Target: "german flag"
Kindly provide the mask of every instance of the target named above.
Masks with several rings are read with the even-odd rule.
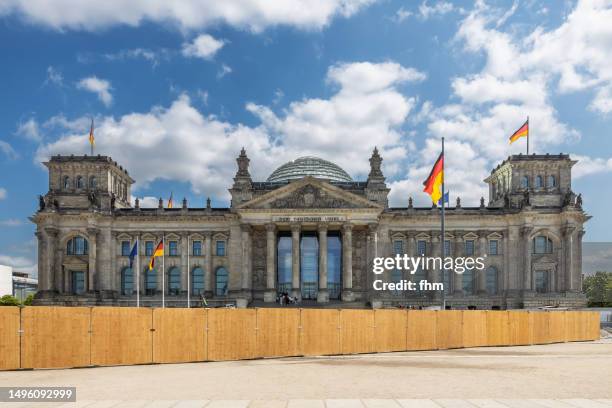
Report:
[[[94,121],[92,118],[90,129],[89,138],[89,142],[92,147],[95,145],[94,128]]]
[[[428,178],[423,182],[424,187],[423,191],[430,195],[433,203],[438,203],[438,202],[442,196],[442,185],[444,174],[443,175],[444,161],[444,156],[441,152],[433,167]]]
[[[150,270],[154,269],[155,265],[155,257],[159,257],[164,255],[164,250],[163,241],[161,241],[156,248],[150,260],[149,265],[149,270]]]
[[[511,144],[520,138],[529,136],[529,121],[527,118],[527,120],[509,139],[509,143]]]
[[[172,209],[173,207],[173,194],[171,191],[171,194],[169,198],[167,208]]]

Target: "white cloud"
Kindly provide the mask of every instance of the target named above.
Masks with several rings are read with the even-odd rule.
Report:
[[[392,18],[392,22],[393,21],[397,23],[401,23],[409,17],[413,15],[413,12],[406,10],[402,5],[396,12]]]
[[[6,155],[9,159],[16,159],[20,156],[17,153],[9,143],[4,141],[0,140],[0,152],[1,152]]]
[[[178,2],[158,1],[137,1],[127,2],[120,0],[95,1],[65,0],[58,2],[19,0],[5,0],[0,6],[0,15],[16,15],[31,23],[47,26],[56,29],[93,30],[118,25],[137,26],[144,22],[167,23],[178,27],[183,30],[198,30],[223,23],[239,28],[259,32],[270,26],[285,25],[305,29],[320,29],[326,26],[337,16],[350,17],[375,0],[285,0],[276,2],[256,0],[187,0]]]
[[[21,220],[17,219],[7,219],[5,220],[0,220],[0,226],[7,227],[15,227],[23,225],[23,223]]]
[[[448,13],[454,10],[453,4],[445,1],[437,1],[434,5],[430,6],[426,0],[424,0],[419,7],[419,14],[422,19],[426,20],[435,15],[443,15]]]
[[[51,84],[59,86],[63,86],[63,76],[61,72],[52,66],[48,66],[47,69],[47,77],[44,83],[45,84]]]
[[[150,196],[147,196],[143,197],[138,197],[139,201],[139,207],[142,208],[157,208],[159,203],[159,198],[154,197]],[[130,200],[133,207],[135,204],[136,197],[132,195]]]
[[[32,275],[37,276],[37,263],[29,258],[17,256],[12,256],[0,254],[0,264],[3,265],[11,266],[14,271],[22,272],[26,272]]]
[[[222,65],[218,72],[217,73],[217,79],[220,79],[231,73],[233,71],[231,67],[227,66],[226,64],[222,64]]]
[[[573,155],[572,159],[578,160],[578,162],[574,167],[572,173],[573,178],[576,179],[584,177],[590,175],[598,173],[608,172],[612,172],[612,158],[608,159],[596,158],[592,158],[587,156]]]
[[[20,123],[17,129],[16,134],[27,139],[32,141],[39,142],[42,140],[42,135],[41,135],[38,123],[34,118],[27,119],[27,121]]]
[[[424,79],[424,74],[392,62],[380,63],[346,63],[333,66],[328,71],[327,81],[340,88],[328,99],[305,99],[291,103],[282,113],[276,113],[270,107],[249,103],[246,108],[260,118],[261,124],[255,127],[228,123],[212,115],[206,115],[195,108],[188,96],[182,94],[168,107],[153,107],[148,113],[132,113],[117,118],[107,117],[97,119],[97,150],[102,154],[108,154],[128,169],[137,182],[134,191],[157,179],[188,181],[196,194],[205,194],[218,199],[228,199],[227,187],[231,185],[236,169],[235,159],[241,147],[245,147],[252,163],[251,173],[256,181],[265,179],[274,168],[287,161],[303,155],[312,154],[334,161],[358,178],[364,178],[369,169],[368,159],[374,146],[378,146],[385,160],[385,172],[392,173],[407,156],[400,129],[414,106],[415,100],[402,95],[396,88],[400,84]],[[86,153],[87,128],[73,130],[72,121],[66,121],[68,127],[64,135],[55,142],[40,146],[35,161],[40,161],[52,154]],[[353,146],[348,152],[346,145]],[[63,122],[57,118],[56,124]]]
[[[6,199],[7,195],[7,190],[5,188],[1,188],[0,186],[0,200],[2,200]]]
[[[225,41],[216,39],[210,35],[206,34],[202,34],[194,38],[191,43],[184,43],[182,49],[182,54],[187,57],[191,57],[200,58],[208,60],[213,58],[216,53],[224,46]]]
[[[109,92],[112,88],[110,82],[106,80],[98,78],[95,76],[91,76],[80,80],[77,85],[77,88],[89,91],[97,94],[99,100],[107,107],[111,105],[113,100],[112,94]]]

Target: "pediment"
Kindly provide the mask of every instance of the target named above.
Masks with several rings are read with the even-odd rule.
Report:
[[[321,180],[310,177],[306,177],[301,179],[242,204],[237,208],[242,209],[341,209],[345,208],[350,209],[362,208],[381,209],[381,206],[365,198],[339,188]]]

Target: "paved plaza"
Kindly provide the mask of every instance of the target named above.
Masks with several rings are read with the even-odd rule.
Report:
[[[78,402],[69,404],[4,404],[8,407],[55,406],[99,408],[108,407],[186,408],[190,407],[225,408],[244,407],[286,408],[317,407],[338,408],[475,407],[490,408],[541,407],[612,407],[612,342],[608,339],[592,342],[513,347],[495,347],[419,352],[411,352],[308,358],[286,358],[228,362],[88,368],[84,369],[22,371],[0,372],[0,386],[76,386]]]

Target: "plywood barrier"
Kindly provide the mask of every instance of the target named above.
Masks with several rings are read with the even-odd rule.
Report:
[[[20,327],[20,312],[19,307],[0,307],[0,370],[5,370],[16,369],[20,367],[20,337],[19,333]]]
[[[485,346],[488,344],[487,339],[487,311],[468,310],[463,312],[462,321],[462,326],[463,336],[462,341],[463,347],[476,347]]]
[[[152,343],[153,333],[153,309],[143,308],[94,307],[91,314],[92,337],[91,342],[91,364],[96,365],[125,365],[153,363],[153,347]]]
[[[463,346],[462,335],[463,337],[462,322],[463,312],[456,310],[446,310],[437,312],[436,339],[437,349],[444,349],[459,348]]]
[[[256,309],[256,321],[257,329],[256,338],[257,350],[256,355],[259,357],[271,357],[294,356],[300,355],[300,309]]]
[[[249,359],[257,357],[256,332],[256,309],[208,309],[208,359],[214,361]]]
[[[340,344],[340,311],[333,309],[301,309],[301,350],[304,355],[335,355],[341,353]]]
[[[486,314],[487,336],[487,345],[492,346],[499,346],[508,345],[510,341],[508,313],[507,311],[487,311]]]
[[[172,363],[202,361],[207,360],[206,351],[206,340],[207,336],[206,331],[206,310],[201,308],[181,309],[167,309],[153,309],[153,361],[157,363]]]
[[[532,313],[525,311],[508,311],[508,317],[509,339],[508,345],[527,345],[532,344]]]
[[[601,326],[600,319],[600,312],[581,312],[586,315],[584,318],[587,323],[587,327],[585,331],[586,335],[585,340],[596,340],[600,339],[600,324]]]
[[[565,341],[566,334],[565,331],[566,323],[565,319],[566,313],[565,311],[556,311],[552,312],[548,312],[550,316],[549,317],[550,342],[554,343],[563,342]]]
[[[340,311],[341,343],[341,354],[370,353],[374,352],[374,310],[355,310],[345,309]]]
[[[425,350],[433,350],[437,348],[436,342],[437,320],[437,312],[432,310],[407,310],[407,323],[406,330],[407,336],[406,341],[407,345],[406,349],[410,351]]]
[[[530,312],[532,316],[533,320],[533,339],[533,344],[547,344],[552,342],[550,334],[550,312]]]
[[[405,310],[384,310],[380,309],[374,311],[374,327],[375,341],[374,348],[376,352],[383,352],[402,351],[406,350],[406,328],[407,314]]]
[[[21,313],[23,335],[21,349],[22,361],[21,368],[50,368],[81,367],[90,365],[90,308],[84,307],[29,307],[23,309]]]

